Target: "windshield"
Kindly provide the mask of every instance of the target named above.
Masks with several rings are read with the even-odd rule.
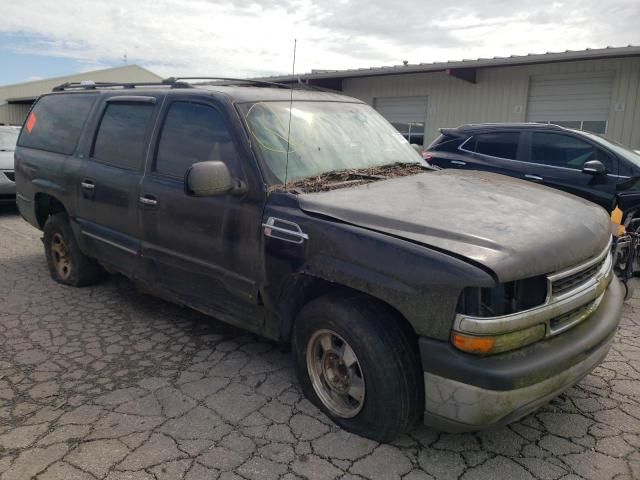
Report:
[[[640,154],[619,143],[604,136],[587,132],[580,132],[593,139],[614,151],[618,155],[624,158],[632,163],[636,166],[640,167]]]
[[[355,103],[294,101],[291,110],[289,101],[276,101],[240,105],[253,141],[259,148],[266,166],[276,183],[317,176],[327,172],[351,169],[363,169],[400,163],[424,163],[421,157],[409,144],[387,121],[368,105]],[[290,122],[290,144],[287,169],[287,143]]]
[[[14,151],[17,141],[19,133],[19,129],[12,129],[8,130],[0,129],[0,151]]]

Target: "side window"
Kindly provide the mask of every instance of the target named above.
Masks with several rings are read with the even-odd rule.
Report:
[[[26,121],[18,142],[19,146],[34,148],[47,151],[69,155],[75,150],[85,122],[97,97],[95,94],[77,94],[54,94],[41,97],[34,106]]]
[[[584,163],[590,160],[600,160],[605,166],[609,172],[612,172],[613,166],[613,162],[611,156],[602,150],[586,142],[572,136],[560,134],[539,132],[534,132],[532,136],[531,155],[531,162],[554,166],[581,170]]]
[[[506,132],[502,133],[480,134],[473,138],[470,142],[473,146],[475,142],[475,152],[481,154],[501,158],[514,160],[517,159],[518,144],[520,136],[519,132]]]
[[[92,152],[92,157],[103,163],[131,170],[142,170],[146,143],[145,139],[147,130],[154,106],[150,104],[136,103],[109,103],[105,111],[99,126]]]
[[[160,137],[154,170],[160,174],[182,179],[188,169],[193,163],[213,160],[222,161],[230,165],[234,162],[237,156],[232,140],[221,113],[213,107],[201,104],[185,102],[175,102],[170,107],[165,119]]]
[[[638,167],[633,164],[626,159],[621,158],[618,162],[618,175],[623,176],[631,177],[637,175],[637,171]]]

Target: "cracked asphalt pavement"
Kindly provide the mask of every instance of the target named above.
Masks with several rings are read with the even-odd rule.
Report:
[[[74,289],[55,284],[48,275],[39,233],[10,210],[0,212],[0,480],[78,480],[97,479],[120,480],[331,478],[411,479],[640,479],[640,291],[624,307],[624,317],[612,350],[604,363],[567,393],[521,421],[504,428],[470,434],[446,434],[419,426],[392,444],[382,445],[341,431],[301,395],[293,373],[291,356],[273,343],[190,310],[138,293],[128,280],[116,276],[93,288]]]

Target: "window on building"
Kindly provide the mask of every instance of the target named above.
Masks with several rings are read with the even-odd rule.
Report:
[[[107,106],[100,123],[91,156],[98,161],[118,167],[133,170],[142,170],[144,155],[146,143],[145,139],[147,130],[154,106],[150,104],[136,103],[112,103]]]
[[[539,122],[537,123],[543,123],[552,124],[567,128],[585,131],[598,134],[606,134],[607,128],[607,121],[601,120],[582,121],[580,120],[573,121],[559,120],[549,120],[551,121]]]
[[[503,132],[501,133],[496,133],[480,134],[472,138],[463,148],[473,151],[480,154],[501,158],[513,160],[517,159],[518,144],[520,136],[519,132]]]
[[[611,156],[607,153],[589,143],[569,135],[558,134],[554,133],[534,132],[532,136],[531,155],[531,162],[554,166],[581,170],[585,162],[591,160],[598,160],[602,162],[610,173],[613,167],[613,161]]]
[[[427,97],[413,96],[411,97],[379,97],[374,100],[374,106],[376,110],[396,128],[410,144],[424,145],[424,141],[425,123],[427,111]]]
[[[391,123],[406,140],[411,144],[424,145],[424,132],[425,124],[422,122],[411,122],[407,123]]]
[[[222,161],[230,165],[237,157],[236,151],[222,114],[214,108],[206,105],[186,102],[175,102],[171,106],[164,122],[158,148],[154,170],[161,174],[182,179],[188,169],[193,163],[213,160]]]
[[[19,146],[34,148],[51,152],[69,155],[74,152],[86,120],[97,97],[95,94],[74,94],[58,94],[44,96],[38,100],[28,117],[19,139]]]

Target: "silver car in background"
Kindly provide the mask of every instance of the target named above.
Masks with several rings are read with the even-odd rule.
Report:
[[[4,126],[0,125],[0,205],[5,204],[15,204],[15,197],[16,193],[15,184],[14,161],[14,154],[15,148],[20,131],[20,127],[8,126]]]

